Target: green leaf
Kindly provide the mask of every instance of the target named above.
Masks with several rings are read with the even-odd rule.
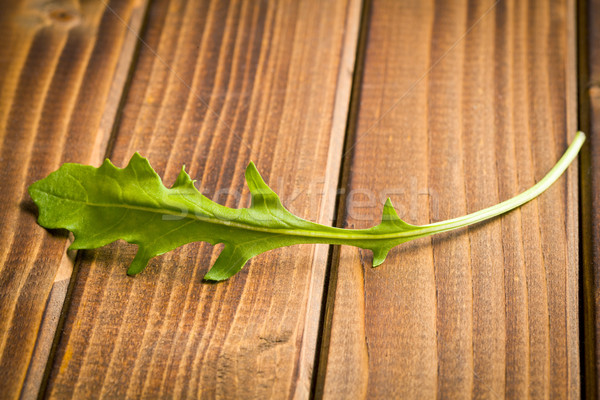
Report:
[[[203,241],[213,244],[223,243],[224,247],[214,265],[204,279],[217,281],[224,280],[234,275],[254,256],[276,248],[304,243],[320,243],[350,245],[373,251],[373,265],[377,266],[383,263],[390,249],[409,240],[462,227],[494,217],[517,207],[536,197],[556,181],[576,156],[586,136],[579,132],[563,156],[550,172],[532,188],[509,200],[464,217],[422,226],[411,225],[400,219],[389,198],[385,203],[380,224],[368,229],[350,230],[321,225],[297,217],[284,208],[279,198],[266,184],[251,161],[246,169],[246,180],[252,196],[251,208],[233,209],[217,204],[198,192],[193,182],[183,167],[172,188],[166,188],[147,160],[135,152],[126,168],[117,168],[108,159],[98,168],[76,164],[65,164],[46,178],[32,184],[29,188],[29,193],[39,209],[38,223],[47,228],[64,228],[73,232],[75,239],[69,248],[74,249],[96,248],[120,239],[138,245],[138,251],[127,272],[130,276],[141,272],[151,258],[190,242]]]

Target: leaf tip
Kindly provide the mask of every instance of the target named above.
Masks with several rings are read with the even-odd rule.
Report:
[[[382,222],[385,221],[395,221],[400,220],[400,219],[392,203],[390,198],[388,197],[384,205],[382,216]]]
[[[251,160],[246,170],[245,176],[248,187],[252,195],[253,199],[257,196],[264,196],[275,195],[275,193],[271,190],[262,177],[258,171],[254,163]]]
[[[407,223],[400,218],[392,203],[390,198],[387,199],[383,208],[382,216],[380,224],[375,227],[378,229],[384,229],[389,231],[398,230],[396,229],[405,230],[410,230],[415,228],[415,226]]]
[[[113,164],[109,158],[105,158],[100,167],[98,168],[100,169],[111,168],[115,168],[114,164]]]
[[[37,181],[32,183],[27,187],[27,191],[29,195],[35,203],[36,202],[37,192],[37,188],[40,184],[41,180],[39,180]]]
[[[225,281],[230,278],[240,270],[236,268],[233,273],[227,273],[223,271],[223,268],[219,267],[215,268],[214,264],[213,266],[202,278],[203,280],[211,282],[218,282]]]
[[[145,166],[150,166],[149,160],[138,152],[136,151],[132,156],[128,164],[128,166],[135,165],[143,164]]]
[[[228,279],[240,271],[251,257],[251,254],[245,254],[242,247],[226,243],[211,269],[206,273],[203,279],[207,281],[223,281]]]
[[[246,169],[245,174],[246,181],[247,181],[250,187],[252,183],[260,184],[259,183],[261,182],[266,185],[259,172],[255,164],[251,161],[250,161]]]
[[[195,190],[194,182],[189,175],[185,170],[185,165],[183,165],[181,170],[179,174],[171,188],[182,188],[193,189]]]
[[[144,249],[140,247],[137,252],[133,260],[129,266],[127,271],[127,275],[133,276],[143,271],[146,267],[149,261],[152,256],[148,255]]]
[[[379,248],[374,248],[372,249],[373,253],[373,267],[377,267],[382,264],[385,260],[389,252],[390,248],[378,247]]]
[[[227,277],[221,276],[221,274],[212,272],[214,270],[212,269],[211,269],[204,275],[203,280],[211,282],[217,282],[221,281],[226,280],[229,278]]]

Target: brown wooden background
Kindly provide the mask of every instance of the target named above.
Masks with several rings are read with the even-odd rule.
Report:
[[[0,200],[0,398],[437,398],[596,398],[600,381],[600,54],[600,1],[432,0],[278,0],[274,1],[208,0],[2,0],[0,4],[0,175],[4,185]],[[120,242],[93,251],[65,252],[70,239],[65,231],[46,231],[35,223],[37,212],[25,189],[66,161],[97,165],[106,157],[123,167],[135,150],[146,156],[168,185],[173,182],[182,163],[207,196],[231,207],[246,207],[249,199],[242,175],[251,159],[291,211],[310,220],[352,228],[370,227],[379,221],[384,198],[390,196],[402,218],[421,225],[469,213],[514,196],[538,181],[560,156],[579,126],[589,134],[579,167],[575,165],[546,193],[519,209],[489,222],[396,247],[382,266],[373,270],[370,253],[353,248],[305,245],[275,250],[254,258],[239,274],[224,283],[208,284],[201,279],[217,253],[207,244],[194,243],[152,260],[145,272],[131,279],[124,273],[136,247]]]

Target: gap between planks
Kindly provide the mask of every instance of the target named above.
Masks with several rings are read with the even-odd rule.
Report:
[[[25,399],[42,397],[49,374],[54,354],[60,337],[65,316],[69,306],[69,297],[77,272],[75,266],[77,258],[77,251],[70,251],[66,249],[74,237],[69,233],[69,239],[65,245],[64,252],[47,301],[31,360],[21,391],[20,398]],[[149,0],[139,0],[130,17],[126,35],[123,43],[100,124],[99,129],[90,159],[93,165],[100,165],[108,153],[115,132],[122,103],[127,93],[127,88],[134,70],[139,50],[138,32],[141,32],[147,16]],[[103,12],[114,12],[108,9]]]
[[[355,143],[357,123],[359,114],[362,83],[372,0],[363,0],[361,12],[352,83],[352,88],[345,130],[343,149],[344,153],[340,155],[339,175],[338,179],[337,200],[335,207],[333,219],[334,226],[342,228],[344,224],[345,213],[344,209],[346,204],[347,197],[348,179],[352,149]],[[338,265],[340,246],[332,245],[330,247],[321,308],[321,316],[317,351],[315,355],[315,373],[313,374],[311,394],[313,398],[322,398],[325,374],[327,367],[327,357],[331,332],[329,324],[332,316],[334,304],[337,273],[332,273],[332,269]]]
[[[597,398],[600,381],[600,360],[599,353],[600,327],[599,323],[600,303],[598,288],[600,284],[600,216],[599,212],[600,200],[600,142],[599,138],[600,128],[600,51],[598,51],[598,42],[600,38],[600,28],[596,22],[600,14],[600,0],[581,0],[577,2],[578,12],[577,18],[579,90],[578,104],[580,129],[587,133],[588,139],[581,151],[580,162],[580,229],[581,251],[580,311],[582,316],[580,322],[581,363],[582,367],[582,398]]]

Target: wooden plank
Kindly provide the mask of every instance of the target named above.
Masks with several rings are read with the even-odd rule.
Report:
[[[331,223],[350,92],[360,8],[360,1],[307,2],[187,1],[153,1],[142,48],[111,157],[117,165],[123,166],[135,150],[146,156],[169,185],[183,164],[207,196],[231,207],[247,206],[249,199],[242,176],[250,158],[292,211],[306,218]],[[120,243],[83,255],[46,395],[59,398],[188,397],[309,397],[328,253],[328,246],[301,246],[276,250],[256,258],[238,274],[225,283],[209,284],[201,281],[216,253],[207,244],[192,244],[152,260],[148,268],[134,279],[125,275],[126,265],[132,260],[134,247]]]
[[[597,22],[600,15],[600,1],[596,0],[579,2],[580,42],[580,102],[581,106],[580,117],[581,128],[588,132],[588,144],[582,149],[581,166],[582,248],[583,268],[582,276],[583,286],[584,341],[583,345],[585,365],[584,376],[586,398],[597,398],[600,381],[600,218],[600,47],[600,27]]]
[[[359,229],[379,222],[384,199],[390,195],[400,215],[409,222],[422,224],[464,215],[505,200],[533,185],[555,164],[575,132],[574,6],[571,2],[515,1],[449,2],[443,1],[409,2],[373,0],[356,133],[348,159],[346,213],[341,223]],[[393,250],[380,268],[371,269],[371,252],[342,247],[332,273],[317,393],[327,398],[472,398],[579,397],[578,298],[578,213],[577,168],[573,165],[562,179],[538,199],[505,216],[469,228],[411,242]]]
[[[3,166],[0,175],[5,188],[0,195],[1,212],[0,265],[0,392],[3,398],[36,397],[49,352],[72,266],[64,256],[67,239],[65,232],[47,232],[35,224],[36,211],[26,191],[28,184],[45,176],[63,162],[98,163],[104,154],[135,43],[129,30],[100,1],[22,1],[1,1],[0,30],[0,147]],[[120,1],[110,5],[134,28],[138,27],[145,8],[145,1]],[[47,307],[45,322],[41,331],[42,317]]]

